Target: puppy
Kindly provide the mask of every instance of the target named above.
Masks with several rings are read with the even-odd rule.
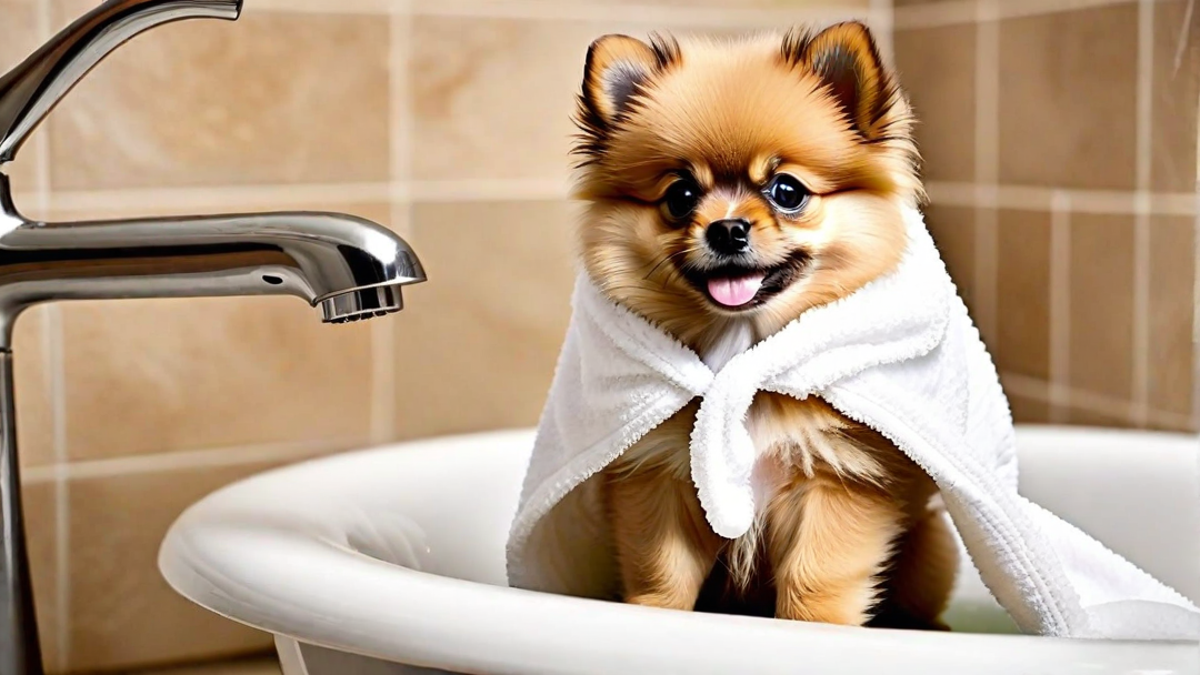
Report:
[[[648,43],[622,35],[602,36],[589,47],[577,115],[580,198],[586,206],[581,231],[583,263],[591,278],[606,296],[676,337],[715,368],[811,309],[845,296],[896,267],[907,244],[901,209],[923,199],[909,103],[881,60],[867,27],[851,21],[818,32],[798,31],[732,42],[656,37]],[[698,403],[693,403],[640,441],[604,472],[603,484],[626,602],[659,607],[767,614],[781,618],[851,625],[939,628],[957,567],[956,548],[945,523],[929,506],[937,491],[929,477],[881,435],[844,417],[823,401],[759,393],[747,421],[758,454],[754,475],[759,511],[753,531],[732,542],[714,534],[705,521],[689,472],[689,437]]]

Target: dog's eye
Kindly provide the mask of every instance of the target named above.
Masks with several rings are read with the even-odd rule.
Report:
[[[696,207],[700,199],[700,190],[698,185],[690,179],[684,178],[673,183],[668,189],[663,199],[662,205],[668,216],[673,219],[680,220],[690,215]]]
[[[789,212],[796,212],[804,206],[810,193],[796,178],[788,174],[779,174],[771,181],[766,190],[767,196],[774,205],[781,210]]]

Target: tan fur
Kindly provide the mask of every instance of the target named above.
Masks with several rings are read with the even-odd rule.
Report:
[[[703,355],[740,327],[754,342],[766,338],[809,309],[842,298],[897,266],[905,244],[901,207],[922,200],[908,103],[880,62],[868,31],[852,22],[815,34],[766,35],[734,42],[656,38],[649,44],[623,36],[601,37],[590,49],[579,110],[581,172],[577,194],[588,204],[581,230],[583,261],[590,276],[607,296],[656,324]],[[755,475],[761,508],[753,531],[736,541],[725,541],[709,530],[691,484],[688,451],[695,403],[646,436],[605,471],[604,485],[627,602],[692,609],[714,565],[728,574],[735,595],[750,596],[773,582],[777,617],[858,625],[874,620],[888,625],[938,627],[958,563],[945,523],[926,510],[937,490],[927,476],[883,437],[843,417],[823,401],[759,393],[747,421],[759,455]],[[776,294],[750,309],[732,310],[715,305],[683,272],[710,262],[703,235],[710,222],[739,217],[749,222],[754,262],[766,269],[803,259],[803,272]],[[812,194],[798,214],[777,209],[764,195],[764,186],[779,172],[797,177]],[[660,202],[681,171],[692,177],[704,196],[683,223],[671,220]]]

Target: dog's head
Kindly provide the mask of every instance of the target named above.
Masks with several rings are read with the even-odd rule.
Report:
[[[608,296],[690,343],[711,328],[739,319],[751,319],[763,333],[771,333],[809,308],[848,294],[896,266],[906,244],[901,208],[921,198],[909,104],[881,60],[868,28],[852,21],[816,33],[800,31],[733,42],[655,38],[648,43],[623,35],[602,36],[589,48],[576,121],[581,131],[575,150],[580,159],[579,196],[589,204],[582,227],[583,261],[593,279]]]

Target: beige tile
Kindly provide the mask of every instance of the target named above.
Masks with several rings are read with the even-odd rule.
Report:
[[[412,80],[414,115],[413,176],[422,180],[525,178],[560,179],[567,171],[570,136],[574,131],[570,118],[583,70],[584,57],[590,41],[612,29],[585,22],[531,21],[497,19],[419,16],[413,19],[414,34]]]
[[[23,486],[23,506],[28,554],[40,643],[45,669],[51,673],[64,671],[59,658],[60,644],[58,626],[61,615],[59,610],[57,513],[55,485],[51,482],[40,482]]]
[[[1000,26],[999,148],[1001,182],[1081,188],[1127,189],[1134,187],[1137,44],[1137,3],[1125,4],[1006,20]]]
[[[1131,216],[1076,214],[1071,216],[1070,249],[1070,311],[1069,380],[1073,387],[1120,400],[1129,400],[1132,395],[1133,274],[1133,220]]]
[[[372,360],[370,322],[331,326],[320,322],[318,312],[296,297],[105,300],[62,305],[67,453],[74,460],[275,442],[330,440],[352,444],[365,440],[370,428]],[[385,204],[317,205],[291,204],[288,208],[346,211],[387,224],[390,210]],[[396,316],[375,321],[399,321]]]
[[[1050,377],[1049,355],[1050,349],[1050,214],[1043,212],[1019,211],[1000,211],[998,215],[997,338],[991,349],[999,370],[1046,380]]]
[[[1189,9],[1187,0],[1167,0],[1155,4],[1152,117],[1151,134],[1151,184],[1155,191],[1193,191],[1196,179],[1197,104],[1200,99],[1200,12],[1191,12],[1191,26],[1184,25]],[[1182,51],[1178,51],[1181,35],[1187,35],[1187,42]]]
[[[39,46],[37,3],[32,0],[0,0],[0,75],[21,62]],[[14,191],[27,193],[36,189],[38,136],[46,132],[43,127],[27,138],[15,161],[0,170],[9,175]]]
[[[84,302],[64,309],[66,440],[69,458],[79,460],[227,446],[322,439],[364,440],[369,429],[370,365],[369,326],[320,326],[317,315],[298,300],[289,298]]]
[[[937,3],[945,0],[894,0],[893,2],[894,6],[899,7],[922,5]]]
[[[51,380],[52,366],[46,343],[47,317],[49,306],[30,308],[16,322],[14,331],[13,356],[16,416],[20,465],[26,467],[45,465],[54,461],[53,408]]]
[[[172,591],[157,570],[157,551],[168,528],[185,508],[213,491],[243,477],[271,468],[268,464],[257,463],[237,466],[190,468],[72,480],[70,484],[71,615],[70,638],[70,668],[74,671],[111,670],[253,652],[266,648],[272,643],[269,635],[238,624],[199,607]]]
[[[1133,428],[1136,426],[1127,416],[1115,415],[1110,412],[1095,411],[1083,408],[1076,407],[1064,409],[1065,424],[1077,426],[1089,426],[1111,428]]]
[[[1200,425],[1195,417],[1187,418],[1152,418],[1147,423],[1139,427],[1155,431],[1180,432],[1196,434],[1200,429]]]
[[[251,3],[237,23],[212,20],[185,21],[156,28],[118,49],[82,81],[51,117],[52,185],[57,189],[87,189],[300,182],[327,183],[386,180],[389,174],[388,22],[376,16],[344,16],[325,14],[254,13]],[[94,4],[86,0],[54,0],[56,22],[62,23]]]
[[[405,320],[396,324],[397,431],[401,438],[536,424],[547,392],[570,315],[569,301],[574,279],[574,216],[567,204],[556,202],[527,202],[523,203],[423,204],[414,213],[414,240],[430,279],[420,293],[413,291]]]
[[[1013,419],[1015,424],[1048,424],[1051,420],[1049,404],[1046,400],[1008,394],[1008,398]]]
[[[932,204],[925,207],[924,212],[926,223],[960,295],[969,308],[972,307],[975,265],[975,209]]]
[[[0,70],[7,71],[20,63],[39,46],[37,19],[37,2],[33,0],[0,0],[0,15],[4,20],[0,24],[0,33],[5,39],[0,42]]]
[[[895,57],[902,85],[909,93],[918,120],[917,139],[924,162],[923,176],[925,180],[954,181],[970,181],[974,179],[975,107],[975,24],[963,24],[950,26],[897,32],[894,39]]]
[[[1195,223],[1190,217],[1156,217],[1151,222],[1150,307],[1149,390],[1150,406],[1156,410],[1187,415],[1193,412],[1192,396],[1195,373],[1192,335],[1193,331],[1195,296]]]

